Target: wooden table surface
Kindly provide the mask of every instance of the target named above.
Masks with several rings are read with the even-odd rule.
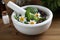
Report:
[[[45,32],[41,34],[32,36],[22,34],[17,31],[14,27],[11,21],[11,24],[5,25],[3,23],[1,18],[0,21],[0,40],[60,40],[60,19],[58,18],[57,18],[53,19],[53,21],[51,27]]]

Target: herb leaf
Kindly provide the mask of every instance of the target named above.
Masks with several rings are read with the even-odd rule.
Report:
[[[38,9],[35,7],[27,7],[26,10],[28,10],[32,13],[34,14],[38,12]]]

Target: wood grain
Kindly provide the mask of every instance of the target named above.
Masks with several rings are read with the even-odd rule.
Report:
[[[58,18],[57,18],[53,19],[53,21],[51,27],[45,32],[41,34],[32,36],[26,35],[23,34],[17,31],[14,27],[12,23],[12,21],[10,24],[4,25],[2,21],[2,19],[0,19],[0,40],[60,40],[60,19]]]

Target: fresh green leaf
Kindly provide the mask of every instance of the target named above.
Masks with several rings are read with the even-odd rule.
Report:
[[[26,18],[27,16],[27,21],[33,20],[34,16],[34,14],[29,11],[31,10],[27,9],[25,15]]]
[[[32,13],[34,14],[38,12],[38,9],[35,7],[27,7],[26,10],[28,10]]]
[[[30,21],[31,17],[30,11],[28,9],[25,14],[25,17],[27,17],[27,21]]]
[[[39,21],[39,18],[35,16],[34,17],[33,19],[37,22]]]
[[[42,17],[38,20],[42,20],[45,21],[47,19]]]
[[[17,20],[19,20],[19,17],[15,15],[14,18]]]
[[[28,22],[26,21],[23,23],[28,24]]]

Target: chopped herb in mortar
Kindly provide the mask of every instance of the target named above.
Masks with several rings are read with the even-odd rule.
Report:
[[[22,16],[20,13],[19,17],[17,14],[14,16],[16,20],[17,20],[22,23],[27,24],[35,24],[40,23],[46,20],[46,17],[42,16],[41,17],[42,13],[46,14],[43,12],[40,13],[38,9],[39,8],[33,7],[28,7],[24,10],[26,10],[25,16]],[[40,9],[40,11],[41,11],[41,10]]]

